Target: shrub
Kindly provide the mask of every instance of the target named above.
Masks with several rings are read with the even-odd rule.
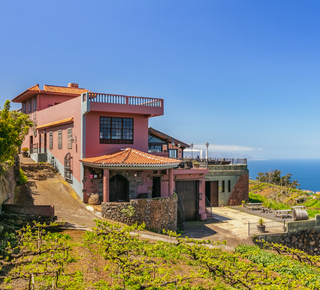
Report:
[[[24,173],[20,167],[19,172],[19,180],[17,182],[18,185],[21,185],[26,183],[27,182],[27,178],[25,174]]]

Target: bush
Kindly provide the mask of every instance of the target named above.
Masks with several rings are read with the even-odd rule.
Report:
[[[18,185],[21,185],[26,183],[27,182],[27,178],[25,174],[24,173],[20,167],[19,172],[19,180],[17,182]]]

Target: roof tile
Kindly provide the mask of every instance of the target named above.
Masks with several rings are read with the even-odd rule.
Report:
[[[81,93],[89,92],[89,90],[80,88],[68,87],[56,86],[48,85],[44,85],[44,91],[51,92],[59,93],[76,94],[83,94]]]
[[[116,167],[137,167],[168,166],[173,167],[177,166],[180,162],[179,160],[175,159],[157,156],[147,153],[131,148],[127,148],[124,150],[120,151],[110,154],[97,157],[87,158],[80,160],[80,161],[89,165],[93,165],[105,167],[113,166]]]

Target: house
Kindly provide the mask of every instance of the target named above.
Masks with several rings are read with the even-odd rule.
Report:
[[[41,90],[38,84],[31,87],[15,97],[12,101],[22,104],[22,111],[30,116],[35,124],[21,146],[30,148],[30,157],[38,162],[45,161],[49,162],[58,169],[84,202],[88,202],[88,198],[91,193],[99,193],[103,203],[123,203],[143,197],[154,198],[163,198],[172,197],[175,191],[179,196],[179,200],[184,210],[184,220],[206,219],[205,200],[205,175],[208,169],[188,169],[178,168],[180,161],[175,158],[182,157],[182,149],[189,145],[169,137],[171,144],[162,144],[161,152],[169,154],[160,154],[149,148],[149,141],[150,133],[161,142],[166,138],[154,129],[148,129],[148,119],[154,117],[164,115],[164,100],[159,98],[149,98],[111,94],[93,93],[86,89],[80,88],[76,83],[69,83],[67,87],[46,85]]]
[[[191,147],[188,144],[157,130],[153,128],[149,127],[148,132],[149,136],[148,143],[148,152],[152,153],[156,155],[168,157],[181,159],[184,157],[183,154],[184,149]]]
[[[214,160],[210,159],[206,162],[209,171],[205,176],[205,190],[207,199],[213,207],[225,205],[229,206],[240,205],[242,200],[249,201],[249,172],[247,166],[247,160],[243,158],[232,158],[228,159],[224,158]]]

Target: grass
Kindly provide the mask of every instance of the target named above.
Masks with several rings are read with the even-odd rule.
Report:
[[[263,203],[263,206],[277,210],[285,209],[289,209],[295,205],[304,205],[307,209],[309,217],[315,217],[315,215],[320,214],[320,199],[309,196],[303,191],[298,189],[290,189],[275,185],[251,180],[250,183],[249,202],[256,203]],[[265,194],[266,190],[272,194],[277,193],[278,202],[273,198],[269,198],[267,194],[266,196],[260,195],[264,192]],[[297,202],[298,198],[307,200],[305,202],[299,203]]]

